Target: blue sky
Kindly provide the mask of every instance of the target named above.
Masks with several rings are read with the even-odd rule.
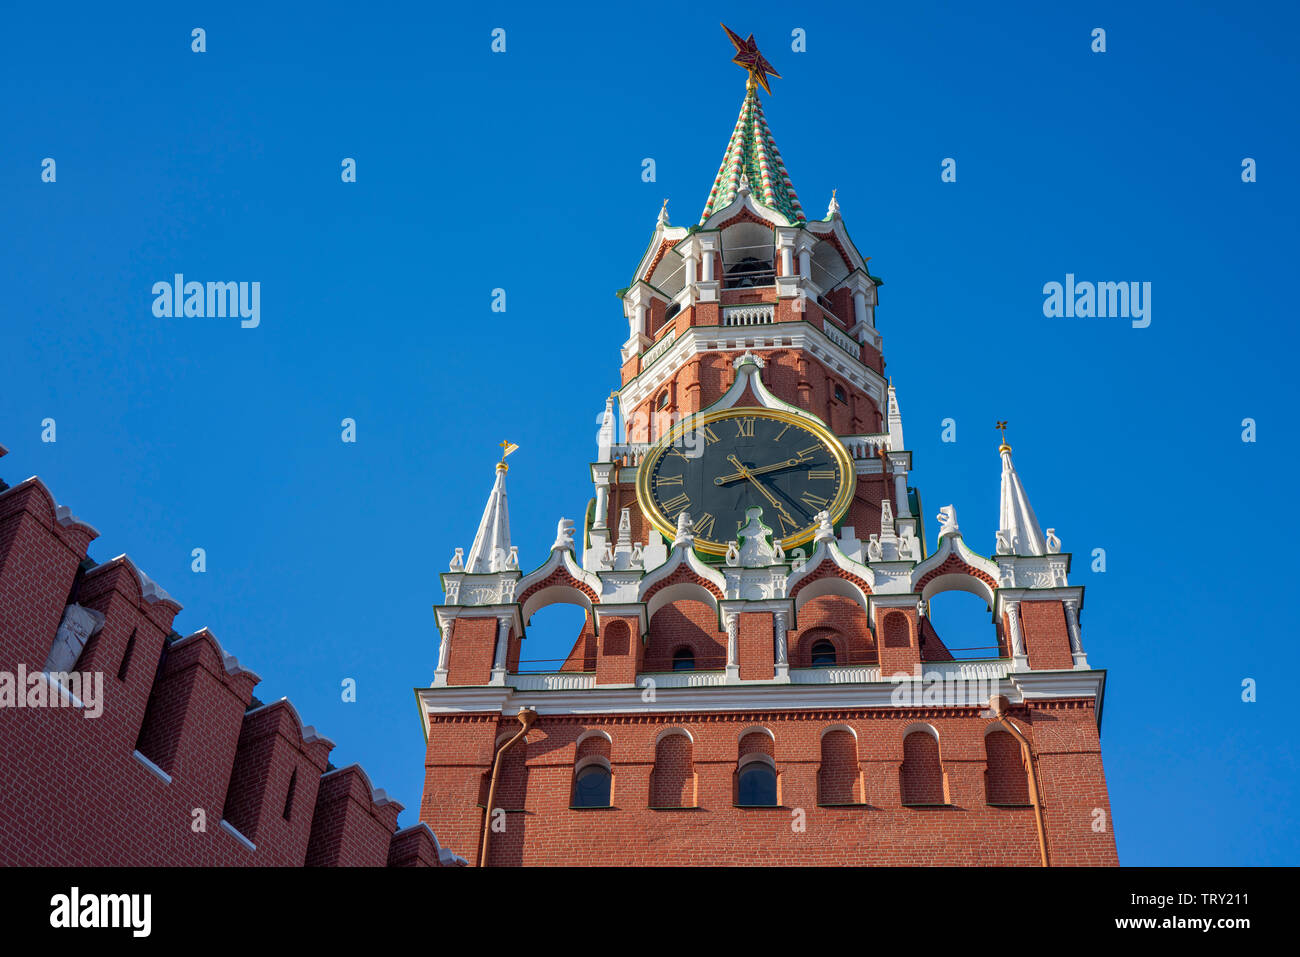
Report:
[[[997,419],[1004,419],[1034,509],[1074,555],[1072,583],[1085,585],[1084,639],[1092,664],[1109,670],[1102,741],[1121,861],[1126,864],[1297,863],[1296,753],[1279,665],[1292,658],[1294,587],[1283,555],[1293,521],[1297,337],[1288,294],[1296,255],[1295,8],[1285,4],[820,5],[660,3],[651,8],[312,4],[290,12],[269,4],[82,6],[14,5],[0,39],[6,121],[0,126],[0,410],[1,476],[13,484],[33,474],[100,533],[92,558],[128,553],[183,604],[177,631],[206,627],[263,680],[259,698],[291,697],[307,721],[336,741],[335,765],[358,761],[417,818],[424,746],[411,687],[429,682],[436,659],[437,574],[474,533],[503,436],[521,444],[508,475],[514,538],[526,568],[544,560],[559,516],[578,518],[588,499],[597,414],[616,379],[626,324],[613,291],[627,284],[665,196],[675,224],[696,222],[743,98],[744,78],[718,20],[757,40],[783,78],[763,105],[805,210],[820,217],[834,187],[853,240],[884,282],[877,314],[933,542],[937,507],[954,502],[968,544],[989,554],[997,521]],[[261,282],[261,324],[153,317],[151,286],[179,271],[192,279]],[[1151,282],[1153,322],[1044,318],[1042,286],[1069,273],[1093,281]],[[557,657],[569,644],[539,620],[525,656]],[[957,183],[940,183],[942,158],[957,159]],[[191,28],[207,30],[207,53],[190,52]],[[340,182],[342,158],[357,159],[357,183]],[[190,572],[192,548],[207,549],[207,573]],[[1258,161],[1258,183],[1241,182],[1242,158]],[[358,442],[340,442],[342,418],[357,420]],[[489,51],[492,28],[506,29],[507,53]],[[341,702],[340,681],[356,678],[358,702]],[[57,420],[57,443],[39,441],[43,418]],[[1092,28],[1107,30],[1107,52],[1090,52]],[[507,289],[507,313],[489,311],[495,287]],[[57,160],[57,182],[41,183],[42,158]],[[1245,417],[1257,420],[1258,442],[1240,441]],[[956,419],[957,442],[940,441],[942,419]],[[1244,678],[1258,680],[1258,701],[1241,701]],[[1088,570],[1094,547],[1107,553],[1105,573]],[[656,159],[657,182],[641,181],[643,158]],[[791,51],[793,29],[806,30],[807,53]]]

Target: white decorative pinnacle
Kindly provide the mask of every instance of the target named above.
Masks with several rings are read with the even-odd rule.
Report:
[[[836,198],[834,189],[829,203],[826,216],[826,220],[830,220],[841,215],[840,210],[840,206]]]
[[[552,550],[558,549],[574,551],[574,540],[575,528],[574,521],[566,518],[561,518],[557,525],[557,530],[556,539],[552,546]]]
[[[736,357],[733,361],[733,367],[739,369],[744,363],[752,363],[761,369],[765,367],[765,363],[761,356],[754,355],[751,351],[747,351],[743,354]]]
[[[997,534],[997,550],[999,554],[1008,554],[1042,556],[1048,553],[1047,543],[1012,461],[1010,447],[1004,444],[1000,448],[1002,463],[999,530]]]
[[[825,541],[834,541],[834,530],[829,511],[823,510],[815,516],[817,523],[818,523],[814,538],[814,543],[819,544]]]
[[[657,225],[661,228],[666,228],[671,225],[669,221],[668,208],[669,199],[665,199],[662,207],[657,219]]]
[[[950,534],[960,535],[959,528],[956,517],[955,506],[950,504],[940,509],[937,517],[941,524],[939,535],[940,538]]]
[[[612,447],[615,443],[615,428],[614,397],[612,393],[607,399],[600,421],[600,427],[597,438],[598,446],[597,462],[610,462]]]
[[[694,523],[687,511],[683,510],[678,516],[676,535],[672,543],[672,548],[685,547],[692,547],[695,539],[693,528]]]
[[[496,478],[466,562],[466,572],[473,574],[484,574],[505,570],[511,552],[508,508],[505,483],[506,468],[503,463],[499,463],[496,470]]]

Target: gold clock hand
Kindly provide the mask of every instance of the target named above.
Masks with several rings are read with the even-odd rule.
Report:
[[[727,457],[740,472],[744,478],[748,479],[768,500],[776,509],[779,514],[785,516],[787,520],[794,524],[793,520],[778,499],[767,490],[753,475],[733,454]]]
[[[749,475],[757,475],[794,466],[800,464],[801,460],[797,459],[790,459],[786,461],[746,470]],[[715,485],[721,485],[745,477],[745,473],[739,472],[715,478]]]

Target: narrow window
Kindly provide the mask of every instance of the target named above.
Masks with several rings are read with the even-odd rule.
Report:
[[[134,650],[136,638],[136,630],[133,629],[127,643],[122,657],[117,675],[119,681],[124,681],[127,676]]]
[[[813,667],[828,666],[835,666],[837,659],[835,646],[828,639],[821,639],[815,643],[811,651],[811,663]]]
[[[669,401],[669,396],[667,391],[663,392],[658,398],[657,407],[660,411],[668,407]]]
[[[291,817],[296,788],[296,781],[297,773],[295,768],[291,775],[290,781],[288,787],[282,816],[287,822]]]
[[[676,650],[673,655],[672,662],[672,670],[676,672],[679,671],[693,671],[695,668],[695,659],[692,649],[688,647],[683,647]]]
[[[836,400],[842,403],[847,401],[846,393],[843,387],[837,384],[834,389],[834,396]]]

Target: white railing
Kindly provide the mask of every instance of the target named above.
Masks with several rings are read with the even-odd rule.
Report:
[[[611,460],[625,466],[631,467],[639,465],[651,447],[648,443],[624,443],[611,445]]]
[[[934,675],[961,680],[996,679],[1006,678],[1010,671],[1011,665],[1009,661],[997,659],[989,660],[933,662],[925,662],[921,664],[923,678]]]
[[[550,691],[587,689],[596,687],[596,677],[595,673],[571,672],[559,673],[531,673],[510,675],[507,679],[508,683],[519,691]]]
[[[722,309],[721,325],[728,326],[766,325],[774,323],[775,309],[775,303],[758,303],[745,305],[725,306]]]
[[[875,458],[881,450],[887,451],[891,450],[889,434],[885,433],[853,436],[842,436],[841,440],[848,450],[852,458],[856,460],[870,460]]]
[[[647,368],[666,353],[676,339],[676,329],[674,327],[657,343],[642,356],[641,363],[642,370]]]
[[[829,322],[823,321],[823,330],[829,339],[843,350],[856,359],[860,358],[861,353],[859,344],[849,336],[836,328]]]
[[[643,679],[651,679],[655,687],[663,688],[710,687],[724,685],[726,676],[725,671],[680,671],[676,672],[656,672],[637,675],[637,686],[643,686]]]
[[[797,668],[789,670],[790,681],[794,684],[826,684],[879,682],[880,678],[880,668],[872,666],[835,666],[831,667]]]

